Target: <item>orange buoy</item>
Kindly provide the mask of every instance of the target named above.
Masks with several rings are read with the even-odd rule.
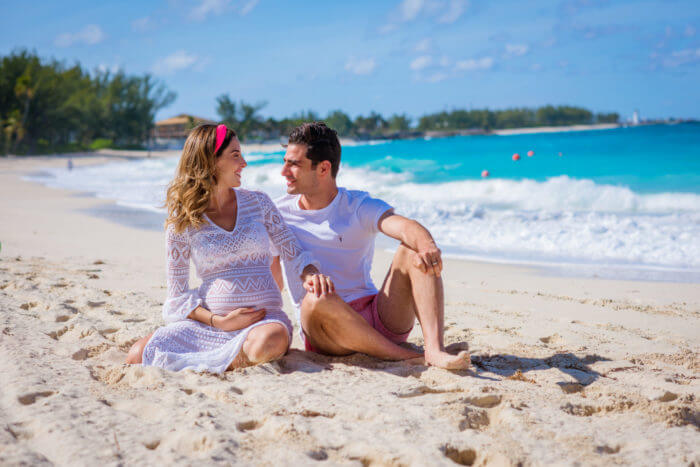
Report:
[[[560,152],[559,151],[558,156],[562,157],[560,156],[563,156],[563,154],[564,153]]]
[[[484,178],[489,177],[490,174],[488,170],[483,170],[481,174],[481,177]]]
[[[534,156],[534,151],[532,150],[530,150],[527,152],[527,156],[530,157]]]
[[[512,159],[513,161],[517,161],[520,160],[520,155],[518,153],[514,153],[516,154],[513,154]]]

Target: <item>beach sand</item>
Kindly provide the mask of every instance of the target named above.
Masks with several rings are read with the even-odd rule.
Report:
[[[551,133],[577,131],[603,130],[619,128],[622,125],[615,123],[607,123],[603,124],[586,124],[562,126],[550,126],[540,127],[504,129],[492,130],[490,134],[499,135],[514,135],[523,134],[546,133]]]
[[[700,357],[700,288],[698,284],[548,277],[530,268],[447,260],[444,273],[446,292],[446,342],[452,350],[468,345],[475,371],[454,372],[402,362],[383,362],[363,356],[332,358],[301,351],[297,336],[290,354],[277,362],[218,375],[166,371],[122,364],[132,342],[162,325],[161,306],[165,296],[164,240],[162,231],[136,228],[88,213],[108,209],[110,202],[25,181],[19,177],[48,166],[67,164],[60,158],[0,158],[0,379],[0,465],[41,464],[77,465],[214,464],[310,465],[319,462],[350,465],[696,465],[700,464]],[[380,283],[392,257],[378,251],[373,271],[374,280]],[[102,154],[75,158],[75,165],[100,163],[114,156]],[[421,346],[420,326],[416,326],[408,341]]]

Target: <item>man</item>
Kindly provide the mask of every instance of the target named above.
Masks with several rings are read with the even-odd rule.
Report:
[[[336,132],[320,122],[302,124],[291,132],[281,173],[287,180],[287,195],[275,201],[280,212],[305,249],[309,250],[321,264],[321,269],[325,276],[317,277],[313,293],[306,294],[298,284],[288,283],[306,349],[330,355],[346,355],[357,352],[388,360],[402,360],[423,356],[427,364],[449,369],[464,369],[469,367],[469,356],[466,351],[453,356],[444,350],[443,338],[444,322],[444,302],[441,253],[429,232],[417,222],[396,214],[390,205],[365,193],[337,187],[336,180],[340,162],[341,147]],[[370,277],[375,235],[380,232],[400,241],[390,269],[380,290],[376,289]],[[407,339],[417,317],[420,323],[425,342],[423,355],[398,345]],[[276,262],[272,270],[280,268]]]

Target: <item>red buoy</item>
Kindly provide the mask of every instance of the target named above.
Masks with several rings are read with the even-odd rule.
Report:
[[[564,153],[560,152],[559,151],[558,156],[562,157],[560,156],[563,156],[563,154]]]
[[[517,161],[520,160],[520,155],[518,153],[514,153],[516,154],[513,154],[512,159],[513,161]]]
[[[488,170],[483,170],[481,174],[482,178],[485,178],[489,176],[490,174]]]
[[[534,151],[532,150],[530,150],[527,152],[527,156],[530,157],[534,156]]]

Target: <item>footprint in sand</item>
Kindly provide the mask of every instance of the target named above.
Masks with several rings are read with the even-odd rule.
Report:
[[[254,430],[263,425],[259,422],[255,420],[248,420],[246,421],[240,422],[236,424],[236,429],[237,427],[238,431],[244,432]]]
[[[15,440],[26,440],[30,439],[34,437],[34,432],[30,429],[26,427],[26,423],[22,422],[8,423],[5,428],[7,432],[11,434]]]
[[[40,392],[35,392],[22,395],[17,398],[19,402],[23,405],[30,405],[35,403],[39,398],[43,398],[51,396],[56,393],[53,391],[42,391]]]
[[[321,449],[321,450],[308,451],[307,450],[305,454],[310,458],[317,461],[324,461],[328,459],[328,455],[325,451]]]
[[[559,385],[563,392],[568,394],[577,393],[583,391],[584,386],[583,385],[579,383],[563,382],[558,382],[557,384]]]
[[[491,394],[491,395],[480,396],[476,397],[469,397],[465,399],[466,402],[477,407],[484,408],[491,408],[495,407],[500,404],[502,400],[502,396],[500,395]]]
[[[464,431],[467,429],[482,430],[488,427],[490,423],[489,416],[485,410],[471,409],[466,406],[463,413],[464,419],[460,421],[458,426],[460,431]]]
[[[666,391],[663,395],[657,398],[656,400],[662,402],[670,402],[676,400],[678,397],[678,395],[672,392],[668,391]]]
[[[111,346],[107,344],[101,344],[99,345],[81,349],[72,354],[72,359],[79,361],[85,360],[89,358],[92,358],[103,353],[108,350]]]
[[[461,449],[450,445],[446,445],[441,448],[441,450],[445,456],[454,462],[460,465],[470,466],[474,464],[477,457],[477,453],[474,449],[470,448],[465,448]]]
[[[615,454],[619,452],[621,448],[619,445],[614,446],[616,447],[611,447],[607,445],[596,446],[596,452],[600,454]]]

